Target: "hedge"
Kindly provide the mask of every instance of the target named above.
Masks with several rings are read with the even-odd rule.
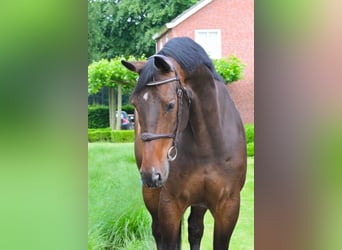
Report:
[[[249,142],[251,143],[247,143],[247,156],[254,156],[254,142]]]
[[[109,127],[109,110],[108,106],[88,106],[88,128],[94,129],[97,128],[105,128]],[[122,110],[125,111],[129,114],[133,114],[134,112],[134,106],[130,104],[127,104],[122,106]]]
[[[233,55],[232,55],[227,58],[225,58],[217,59],[213,60],[213,63],[218,74],[219,73],[220,74],[226,83],[231,83],[239,80],[244,78],[243,77],[244,71],[246,64],[242,63],[240,59]]]
[[[119,143],[126,142],[133,142],[134,140],[134,130],[111,130],[110,128],[107,128],[103,129],[88,129],[88,142],[99,142],[97,141],[106,142],[115,142]]]
[[[246,124],[244,125],[245,127],[246,140],[247,148],[247,155],[250,156],[254,156],[254,124]]]
[[[97,141],[106,142],[133,142],[134,140],[134,130],[112,130],[109,128],[105,128],[101,129],[88,129],[88,141],[91,142],[99,142]],[[252,124],[246,124],[245,127],[246,134],[247,154],[249,156],[254,156],[254,125]]]
[[[88,106],[88,128],[105,128],[109,127],[109,111],[108,107],[104,106]]]
[[[254,124],[245,124],[246,141],[247,144],[253,142],[254,142]]]
[[[135,109],[133,105],[131,104],[126,104],[122,106],[122,110],[126,112],[128,114],[134,114],[134,109]]]

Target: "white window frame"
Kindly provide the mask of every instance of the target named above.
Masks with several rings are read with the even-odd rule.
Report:
[[[162,38],[164,37],[161,37],[159,41],[159,52],[163,47],[163,43]]]
[[[206,51],[210,57],[210,58],[214,59],[218,59],[222,57],[222,49],[221,34],[221,30],[219,29],[196,29],[195,32],[195,41],[201,45]],[[199,34],[202,33],[210,33],[208,32],[213,33],[213,32],[217,33],[217,37],[218,41],[217,42],[217,46],[210,48],[207,47],[206,44],[203,44],[203,41],[200,41]],[[213,53],[211,52],[216,51]]]

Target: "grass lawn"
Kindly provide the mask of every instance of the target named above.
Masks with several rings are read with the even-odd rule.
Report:
[[[151,219],[143,203],[141,191],[141,184],[134,157],[133,143],[88,143],[88,249],[94,250],[107,249],[115,249],[136,250],[155,249],[154,242],[150,227]],[[242,192],[240,216],[231,240],[230,249],[235,250],[247,250],[254,249],[254,157],[248,158],[248,170],[246,183]],[[205,230],[202,242],[201,249],[206,250],[212,249],[213,218],[208,210],[205,219]],[[189,249],[189,245],[187,241],[187,229],[186,224],[188,211],[184,218],[183,231],[183,240],[182,249]]]

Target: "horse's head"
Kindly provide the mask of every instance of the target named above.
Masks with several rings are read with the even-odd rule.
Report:
[[[130,70],[137,72],[139,76],[137,85],[131,97],[131,101],[136,109],[135,127],[136,141],[136,151],[137,157],[141,158],[140,171],[143,183],[150,187],[161,187],[167,180],[171,161],[175,160],[177,156],[177,141],[179,132],[185,128],[186,124],[185,118],[188,114],[188,97],[184,88],[182,87],[179,73],[173,61],[165,56],[156,55],[143,62],[130,62],[122,61],[123,65]],[[185,93],[186,98],[183,97]]]

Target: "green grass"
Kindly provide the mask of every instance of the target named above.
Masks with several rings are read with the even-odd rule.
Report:
[[[124,144],[104,143],[92,143],[88,145],[88,249],[92,249],[96,250],[103,249],[150,249],[149,242],[144,239],[153,241],[150,231],[150,219],[142,200],[140,178],[135,163],[133,151],[133,143]]]
[[[135,164],[133,143],[88,143],[88,249],[95,250],[109,249],[132,250],[155,249],[154,242],[150,227],[151,220],[142,200],[140,177]],[[231,240],[230,249],[237,250],[246,250],[253,249],[254,235],[254,157],[248,158],[248,170],[246,183],[242,192],[240,216]],[[208,211],[205,218],[205,231],[203,236],[201,249],[212,249],[213,220],[211,215]],[[188,213],[184,216],[183,235],[183,249],[190,249],[187,240],[187,229],[186,224]]]

